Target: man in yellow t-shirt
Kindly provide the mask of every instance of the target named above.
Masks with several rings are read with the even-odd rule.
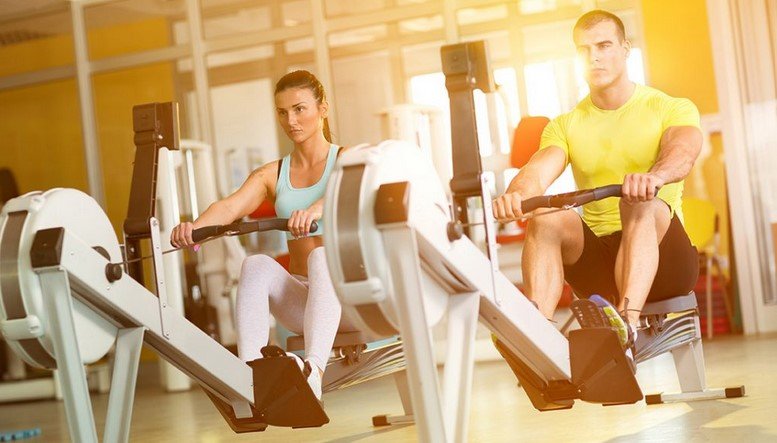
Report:
[[[620,19],[609,12],[598,10],[584,14],[575,25],[572,36],[591,92],[573,110],[554,119],[544,130],[539,150],[510,184],[505,194],[493,201],[494,216],[500,220],[513,220],[523,217],[520,201],[543,193],[570,163],[578,188],[582,189],[622,182],[622,198],[610,198],[585,205],[582,219],[575,211],[562,211],[531,219],[528,226],[522,264],[526,294],[547,318],[551,318],[560,297],[565,277],[578,295],[585,297],[598,294],[611,302],[628,322],[632,337],[636,334],[639,312],[647,300],[658,300],[688,293],[694,286],[698,273],[697,251],[690,243],[682,225],[681,199],[683,183],[701,149],[702,139],[697,108],[689,100],[670,97],[661,91],[631,82],[627,76],[626,61],[631,47]]]

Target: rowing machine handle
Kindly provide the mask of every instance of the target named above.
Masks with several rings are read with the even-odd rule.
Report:
[[[596,188],[592,190],[594,196],[594,200],[599,200],[610,197],[622,197],[622,184],[614,184]],[[656,193],[658,189],[657,187]]]
[[[208,238],[215,236],[220,234],[222,226],[218,225],[211,226],[204,226],[206,227],[196,229],[192,231],[192,240],[196,243]]]
[[[288,231],[288,219],[281,218],[270,219],[239,223],[235,223],[228,225],[221,225],[207,226],[196,229],[192,232],[192,240],[196,243],[200,242],[208,238],[228,232],[236,231],[240,234],[244,234],[252,232],[262,232],[271,230]],[[316,232],[318,229],[318,223],[314,220],[311,225],[311,232]]]
[[[570,206],[573,207],[579,206],[590,202],[599,200],[610,197],[621,197],[622,184],[614,184],[591,189],[583,190],[557,195],[544,195],[530,198],[522,201],[521,206],[523,214],[526,214],[540,208],[557,208]]]

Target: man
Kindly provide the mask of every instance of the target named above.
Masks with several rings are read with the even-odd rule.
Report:
[[[630,82],[626,62],[631,48],[620,19],[607,11],[595,10],[581,16],[573,29],[573,38],[591,92],[573,110],[552,120],[542,134],[540,149],[510,184],[504,195],[494,200],[493,211],[498,221],[522,218],[521,200],[542,194],[570,163],[579,189],[622,183],[622,199],[611,198],[585,205],[582,218],[575,211],[562,211],[530,219],[521,263],[526,294],[546,317],[551,318],[560,297],[565,277],[579,296],[586,298],[598,293],[618,308],[629,327],[616,315],[624,347],[628,348],[635,338],[640,311],[647,300],[655,301],[687,293],[694,287],[698,273],[697,251],[690,243],[682,225],[681,199],[683,183],[700,151],[702,142],[697,108],[688,100],[671,97],[658,90]],[[600,306],[608,304],[600,297],[592,297]],[[610,305],[605,311],[616,312]]]

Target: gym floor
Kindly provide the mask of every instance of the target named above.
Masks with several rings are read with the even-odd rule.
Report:
[[[579,402],[570,410],[540,413],[533,409],[506,364],[502,362],[485,362],[476,364],[468,441],[489,442],[544,441],[607,442],[657,441],[664,442],[777,442],[777,424],[774,401],[777,396],[777,334],[753,337],[731,336],[717,338],[704,342],[708,382],[711,387],[746,385],[746,398],[648,406],[643,401],[634,405],[607,407]],[[144,363],[141,367],[130,436],[130,441],[157,442],[230,442],[234,441],[323,442],[411,442],[417,440],[415,426],[409,425],[373,429],[371,422],[372,415],[401,413],[401,406],[391,376],[323,396],[331,422],[322,428],[296,430],[272,427],[263,433],[237,435],[232,432],[199,388],[187,392],[167,394],[159,387],[156,363]],[[42,435],[30,441],[68,441],[68,432],[63,403],[56,401],[38,401],[0,405],[0,431],[40,427]],[[678,390],[670,355],[663,355],[639,366],[637,375],[645,393],[670,392]],[[92,395],[93,404],[97,412],[98,429],[102,429],[108,399],[107,395]]]

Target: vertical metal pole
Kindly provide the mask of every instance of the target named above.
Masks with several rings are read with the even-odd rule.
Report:
[[[85,158],[86,162],[89,194],[105,209],[105,199],[100,154],[97,136],[91,79],[91,68],[88,56],[88,48],[83,6],[79,1],[71,1],[71,8],[77,79],[80,105]]]
[[[518,98],[519,117],[529,115],[528,108],[528,90],[525,79],[524,70],[527,63],[524,47],[523,31],[521,27],[515,26],[511,26],[508,32],[510,43],[512,66],[515,71],[516,85],[517,86]],[[520,17],[520,5],[516,2],[512,2],[508,4],[508,16],[515,17]],[[513,127],[513,122],[508,122],[509,127]]]
[[[317,76],[319,80],[323,85],[330,99],[334,93],[329,52],[328,46],[326,21],[323,4],[323,0],[310,0],[311,14],[314,42],[315,46],[314,51],[317,70]],[[335,113],[330,111],[328,119],[330,127],[334,133],[338,132],[337,127],[337,121]]]
[[[441,2],[443,3],[443,17],[445,37],[447,44],[457,43],[459,40],[458,26],[455,6],[457,2],[453,1],[446,1]]]
[[[229,192],[226,182],[221,156],[216,145],[212,117],[212,107],[210,96],[208,74],[206,59],[207,55],[203,34],[202,19],[200,5],[200,0],[186,0],[192,59],[193,74],[201,140],[214,148],[214,153],[217,187],[222,197]]]
[[[191,219],[194,220],[199,216],[199,208],[197,198],[197,191],[195,177],[195,173],[192,149],[184,148],[183,151],[185,158],[185,169],[189,195],[188,197],[190,205]]]

